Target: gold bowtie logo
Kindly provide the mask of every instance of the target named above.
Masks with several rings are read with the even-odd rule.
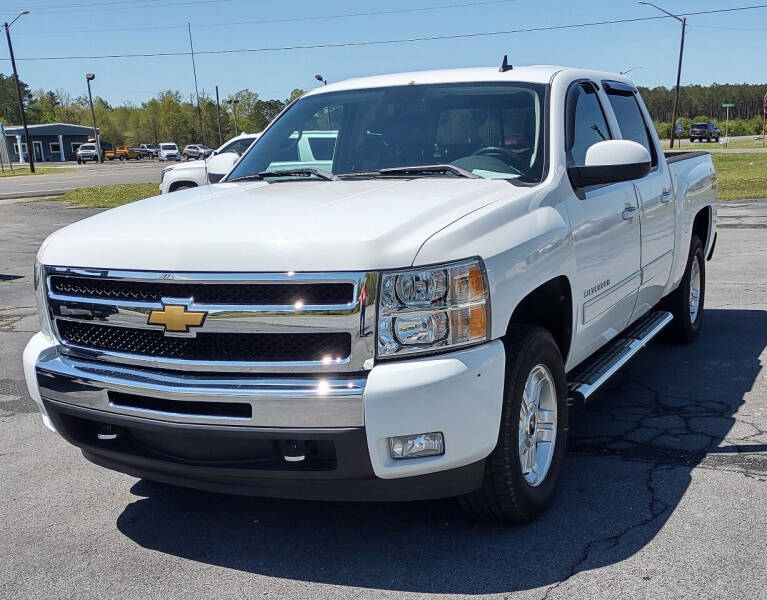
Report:
[[[200,312],[188,311],[186,305],[163,305],[163,310],[151,310],[147,323],[151,325],[160,325],[164,326],[166,332],[171,332],[188,333],[190,327],[201,327],[207,314],[206,312]]]

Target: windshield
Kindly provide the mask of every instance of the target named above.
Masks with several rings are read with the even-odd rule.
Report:
[[[536,182],[542,179],[544,162],[543,117],[545,86],[534,84],[473,83],[406,86],[325,93],[301,98],[267,130],[233,170],[228,179],[254,176],[261,172],[312,168],[343,176],[393,176],[379,173],[382,169],[449,164],[484,178],[516,179],[527,182]],[[455,176],[455,170],[431,171],[422,173],[408,172],[407,176]]]
[[[695,123],[694,122],[693,127],[700,128],[705,128],[709,125],[706,123]]]
[[[175,144],[161,144],[160,147],[163,150],[169,151],[173,151],[177,150],[177,148]]]
[[[78,147],[82,150],[95,150],[96,148],[95,144],[83,144]]]

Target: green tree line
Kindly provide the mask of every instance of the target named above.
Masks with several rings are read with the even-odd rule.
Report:
[[[762,132],[762,116],[764,96],[767,91],[767,84],[714,84],[707,86],[693,85],[680,87],[678,118],[683,124],[686,135],[692,122],[709,121],[719,124],[724,134],[726,113],[721,104],[730,103],[735,105],[730,111],[729,135],[756,135]],[[638,88],[654,122],[660,136],[667,139],[670,135],[672,124],[674,89],[660,86],[653,88]]]
[[[219,146],[219,132],[215,97],[204,91],[200,93],[199,113],[195,96],[186,98],[178,91],[166,90],[140,105],[126,103],[114,106],[99,97],[94,97],[94,110],[101,137],[116,145],[136,145],[144,143],[176,142],[179,146],[201,142],[213,147]],[[291,101],[302,94],[303,90],[295,89],[287,99],[262,99],[259,94],[248,89],[243,89],[229,96],[237,102],[230,103],[222,102],[220,109],[221,137],[225,140],[235,135],[235,109],[238,132],[259,132]],[[29,86],[22,82],[22,93],[28,124],[60,122],[90,126],[92,122],[87,95],[74,97],[63,90],[30,90]],[[21,122],[17,94],[13,77],[0,74],[0,121],[7,125],[16,125]]]

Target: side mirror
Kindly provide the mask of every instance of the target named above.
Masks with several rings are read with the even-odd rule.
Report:
[[[594,185],[607,184],[640,179],[646,176],[651,168],[651,156],[645,147],[636,142],[628,140],[606,140],[595,144],[588,148],[585,159],[585,165],[568,167],[568,173],[574,188],[581,188]]]
[[[230,171],[239,158],[238,154],[231,152],[226,152],[210,157],[207,161],[208,179],[210,183],[217,183]]]

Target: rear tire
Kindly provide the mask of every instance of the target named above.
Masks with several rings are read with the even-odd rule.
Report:
[[[678,288],[664,300],[663,304],[673,315],[673,321],[666,327],[664,338],[673,343],[686,344],[692,342],[697,336],[701,328],[704,308],[705,290],[705,260],[702,242],[697,236],[693,235],[685,271]]]
[[[557,346],[551,334],[543,328],[529,325],[512,325],[508,334],[504,396],[499,436],[496,447],[485,462],[485,472],[481,488],[458,498],[459,504],[468,515],[477,520],[522,523],[531,521],[544,511],[553,499],[565,452],[567,431],[567,392],[564,365]]]

